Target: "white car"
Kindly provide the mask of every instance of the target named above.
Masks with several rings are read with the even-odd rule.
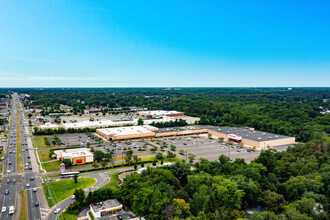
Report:
[[[61,208],[57,208],[54,212],[54,214],[58,214],[60,212]]]
[[[37,192],[37,188],[33,188],[33,192]]]
[[[31,185],[28,183],[27,182],[26,187],[29,187]]]
[[[2,213],[6,212],[6,207],[2,207]]]

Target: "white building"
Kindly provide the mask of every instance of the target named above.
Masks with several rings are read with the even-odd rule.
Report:
[[[62,160],[65,159],[70,159],[73,165],[79,164],[92,163],[94,160],[94,156],[92,152],[91,153],[89,148],[75,148],[73,149],[59,150],[54,151],[55,155],[56,153],[57,158]]]
[[[153,111],[141,111],[137,112],[138,115],[143,116],[150,116],[154,118],[155,117],[180,117],[184,116],[184,114],[183,112],[173,111],[156,110],[155,110]]]
[[[112,216],[110,215],[118,214],[122,212],[122,204],[121,204],[115,199],[110,199],[99,203],[93,204],[90,205],[90,210],[94,218],[101,218],[107,216]]]

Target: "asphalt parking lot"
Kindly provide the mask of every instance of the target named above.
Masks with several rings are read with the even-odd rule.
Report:
[[[195,162],[201,158],[204,158],[213,161],[217,160],[221,154],[228,156],[231,160],[235,160],[237,158],[243,158],[248,163],[254,159],[259,156],[260,152],[259,150],[247,152],[249,148],[245,147],[242,150],[235,145],[232,146],[225,142],[219,142],[221,141],[205,138],[199,138],[183,137],[185,138],[180,138],[164,140],[160,140],[160,144],[165,141],[169,147],[165,150],[170,149],[170,145],[172,144],[176,146],[176,150],[174,153],[180,158],[185,160],[189,157],[188,154],[191,153],[195,155]],[[286,150],[288,146],[275,147],[276,150],[281,151]],[[184,155],[179,154],[180,149],[182,149],[186,152]]]
[[[61,134],[57,135],[60,139],[62,143],[62,145],[69,146],[75,146],[79,145],[85,147],[88,142],[92,145],[97,144],[97,141],[91,136],[90,138],[87,134],[83,133],[79,133],[75,134]],[[53,139],[54,141],[54,138],[49,138],[49,141],[51,144]]]
[[[89,137],[87,134],[83,133],[76,133],[74,134],[61,134],[57,135],[60,139],[63,144],[64,145],[68,147],[71,146],[77,146],[86,147],[86,143],[90,143],[90,147],[93,147],[95,151],[96,150],[100,150],[104,152],[104,153],[108,152],[108,149],[113,152],[116,156],[121,156],[127,151],[124,151],[130,147],[133,150],[134,154],[138,154],[151,153],[150,148],[151,150],[151,146],[148,145],[141,141],[134,141],[130,143],[125,142],[121,143],[114,144],[107,142],[101,141],[100,146],[98,143],[93,137],[94,136]],[[49,138],[50,144],[53,139],[54,138]],[[143,149],[144,144],[146,146],[145,150],[140,150]]]
[[[125,153],[128,148],[130,148],[133,150],[133,154],[137,155],[138,154],[151,153],[150,149],[153,147],[141,141],[133,141],[135,142],[127,143],[123,143],[111,144],[107,143],[103,145],[100,147],[95,148],[95,150],[97,149],[98,151],[101,147],[102,148],[106,151],[106,149],[110,149],[116,156],[120,156]],[[145,146],[145,148],[142,147]],[[143,149],[145,150],[142,150]]]

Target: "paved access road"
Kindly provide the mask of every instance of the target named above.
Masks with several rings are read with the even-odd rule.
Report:
[[[79,175],[81,177],[87,177],[96,179],[96,183],[92,186],[84,190],[87,195],[90,191],[92,191],[96,190],[104,185],[109,182],[110,179],[108,177],[109,174],[118,172],[123,171],[131,170],[133,168],[129,167],[125,167],[125,168],[114,169],[112,170],[108,170],[97,172],[84,173]],[[53,207],[46,218],[46,219],[50,220],[54,220],[58,217],[59,213],[55,214],[55,210],[59,208],[60,208],[60,212],[62,211],[72,203],[75,201],[70,197],[62,201]],[[60,177],[55,177],[57,178],[51,178],[53,182],[54,181],[61,179]]]
[[[3,162],[4,166],[4,175],[1,183],[0,194],[5,195],[0,197],[0,202],[1,208],[6,207],[6,211],[0,213],[0,219],[18,219],[19,213],[20,201],[17,200],[18,195],[20,194],[22,189],[26,189],[26,193],[28,212],[28,219],[32,220],[41,219],[40,208],[34,204],[39,201],[38,192],[32,192],[33,187],[40,191],[41,183],[40,176],[36,168],[32,169],[31,162],[31,157],[28,149],[33,147],[28,144],[27,136],[28,136],[25,118],[22,104],[19,100],[18,96],[16,93],[12,95],[12,105],[11,118],[10,133],[8,142],[9,142]],[[21,131],[22,152],[17,152],[16,143],[17,133],[16,126],[18,122]],[[17,173],[16,160],[16,154],[19,154],[22,153],[23,161],[22,161],[24,170],[20,173]],[[13,216],[9,216],[9,207],[14,205],[15,209]],[[17,112],[19,113],[19,121],[16,120]],[[5,193],[6,190],[10,191],[6,196]],[[15,108],[17,104],[18,108]]]

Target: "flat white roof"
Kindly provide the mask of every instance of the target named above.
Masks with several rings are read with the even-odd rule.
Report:
[[[87,121],[72,123],[63,123],[62,126],[67,129],[68,128],[78,128],[93,127],[97,127],[114,126],[119,126],[127,124],[133,124],[137,123],[137,120],[129,121],[120,121],[116,122],[111,120],[104,120],[100,121]]]
[[[143,134],[152,133],[152,132],[160,130],[158,128],[148,125],[144,125],[142,126],[136,126],[120,127],[114,128],[96,129],[99,131],[108,136],[119,136],[126,135]]]
[[[71,158],[83,156],[93,156],[93,153],[89,151],[91,150],[88,148],[76,148],[72,149],[66,149],[65,153],[63,150],[58,150],[54,151],[55,154],[61,157],[69,157]]]
[[[137,125],[138,118],[134,118],[133,120],[129,121],[114,121],[110,120],[92,121],[85,121],[73,123],[61,123],[63,124],[48,123],[44,125],[39,125],[40,129],[45,129],[50,128],[55,129],[61,127],[66,128],[64,129],[73,128],[84,128],[89,127],[93,128],[100,127],[117,126],[132,125]],[[169,117],[165,117],[161,119],[152,119],[144,120],[144,125],[150,124],[153,122],[166,122],[171,120],[175,120],[175,118]]]
[[[144,115],[152,115],[161,116],[165,116],[169,114],[176,114],[181,113],[183,112],[173,111],[169,111],[159,110],[156,110],[152,111],[140,111],[137,113]]]
[[[45,123],[47,124],[41,125],[40,126],[41,129],[46,129],[50,128],[54,129],[59,127],[59,125],[57,124]]]

